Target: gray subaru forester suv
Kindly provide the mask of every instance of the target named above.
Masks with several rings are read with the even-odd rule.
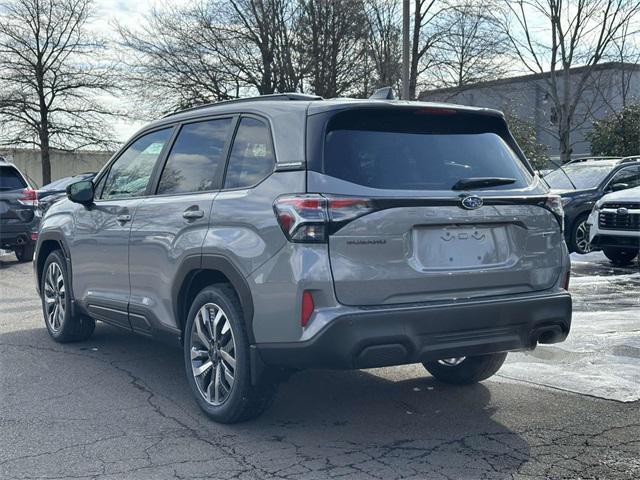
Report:
[[[519,149],[499,111],[450,105],[386,100],[325,99],[298,94],[284,94],[224,102],[191,109],[155,121],[138,132],[91,181],[81,181],[68,186],[68,198],[52,206],[42,221],[34,264],[47,330],[59,342],[87,340],[97,321],[183,345],[187,381],[200,407],[215,421],[231,423],[257,416],[269,405],[277,385],[292,372],[307,368],[353,369],[420,363],[438,380],[459,385],[481,381],[497,372],[509,351],[533,349],[537,344],[563,342],[570,329],[569,259],[562,232],[563,214],[559,197],[550,195]]]

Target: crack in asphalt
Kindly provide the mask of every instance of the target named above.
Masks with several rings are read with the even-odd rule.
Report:
[[[102,363],[126,376],[130,385],[144,396],[144,401],[154,415],[174,424],[174,432],[142,437],[156,439],[143,449],[140,457],[131,456],[110,462],[89,451],[90,447],[115,443],[131,435],[123,432],[95,440],[75,443],[50,451],[18,456],[0,462],[2,478],[37,478],[17,475],[14,469],[5,467],[48,456],[57,456],[64,452],[82,450],[81,454],[93,467],[93,471],[75,475],[68,472],[59,477],[48,475],[39,478],[87,478],[98,479],[121,475],[129,477],[145,472],[153,473],[168,467],[175,478],[198,478],[181,472],[180,467],[212,466],[211,473],[202,477],[211,478],[219,471],[219,463],[234,459],[224,470],[224,478],[231,479],[253,478],[288,479],[312,476],[319,477],[363,477],[384,479],[426,475],[430,478],[457,479],[460,471],[441,458],[448,458],[464,468],[466,478],[620,478],[637,479],[640,475],[640,464],[637,453],[640,423],[617,425],[587,433],[558,428],[532,428],[509,432],[494,432],[474,433],[451,439],[429,437],[430,446],[415,446],[416,439],[398,440],[382,444],[345,442],[336,444],[301,445],[284,435],[270,436],[272,447],[267,454],[243,451],[241,434],[217,434],[212,438],[161,406],[161,402],[169,402],[176,412],[187,414],[173,400],[152,390],[148,384],[131,370],[122,365],[127,360],[107,360],[94,354],[37,345],[0,343],[0,347],[13,347],[81,357]],[[169,439],[179,441],[200,442],[222,458],[198,460],[190,459],[159,461],[150,454]],[[125,460],[142,460],[145,464],[130,468],[115,468]],[[593,455],[594,451],[601,452],[604,445],[607,449],[607,456]],[[400,402],[400,409],[416,409],[405,402]],[[69,392],[49,399],[69,397],[74,392]],[[324,456],[316,454],[317,450],[325,452]],[[527,474],[534,467],[537,473]]]
[[[526,426],[529,422],[492,422],[479,426],[470,423],[468,435],[439,428],[437,436],[428,430],[428,409],[399,398],[390,402],[394,415],[404,422],[404,412],[410,412],[425,425],[424,435],[390,440],[364,434],[359,440],[342,440],[337,429],[328,436],[313,435],[322,429],[334,429],[350,424],[345,420],[306,420],[278,418],[264,428],[228,427],[210,423],[193,402],[187,407],[152,388],[135,370],[136,359],[149,359],[150,355],[138,356],[128,355],[123,359],[106,358],[111,352],[94,352],[21,343],[0,343],[0,348],[34,350],[45,356],[59,354],[94,360],[126,380],[124,393],[134,407],[120,406],[118,412],[145,412],[139,428],[109,424],[108,404],[100,416],[80,409],[73,418],[39,417],[37,412],[21,412],[20,418],[11,418],[5,407],[17,407],[21,399],[16,393],[3,396],[4,382],[0,384],[0,428],[10,433],[37,423],[44,430],[50,428],[70,444],[51,449],[51,443],[30,443],[28,454],[19,453],[0,462],[0,479],[96,479],[151,477],[184,479],[213,478],[235,479],[360,478],[394,479],[408,477],[450,480],[471,479],[603,479],[638,480],[640,476],[640,422],[638,403],[627,405],[609,400],[583,400],[609,403],[627,416],[606,418],[597,424],[616,423],[605,428],[574,421],[580,413],[567,412],[565,427]],[[3,275],[0,287],[13,292],[11,297],[0,297],[4,305],[0,310],[3,315],[29,311],[39,303],[27,296],[20,298],[14,282],[7,282]],[[60,394],[38,397],[38,403],[81,402],[77,388]],[[575,303],[577,310],[603,306],[606,291]],[[0,441],[0,454],[7,455],[14,442],[5,434]],[[25,278],[33,276],[32,271],[12,268],[11,272]],[[412,436],[398,427],[390,436]],[[593,287],[578,284],[578,293]],[[569,392],[577,398],[590,398],[585,394]],[[568,392],[564,389],[547,386],[543,389]],[[556,412],[555,418],[565,418],[564,412]],[[529,415],[546,415],[541,412],[523,412]],[[14,320],[6,315],[0,323]],[[155,426],[158,433],[148,433]],[[518,379],[522,383],[539,384]]]

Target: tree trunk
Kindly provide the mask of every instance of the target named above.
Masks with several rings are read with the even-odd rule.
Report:
[[[42,185],[45,185],[51,182],[51,176],[50,153],[50,148],[49,146],[48,131],[45,136],[41,134],[40,138],[41,150],[42,174]]]
[[[415,0],[414,23],[411,50],[410,68],[409,79],[409,99],[412,100],[416,98],[416,94],[419,58],[418,57],[420,36],[421,24],[421,4],[420,0]]]
[[[564,115],[563,118],[559,120],[558,127],[559,138],[560,158],[561,164],[568,162],[571,158],[572,148],[571,150],[570,135],[570,125]]]
[[[562,82],[563,80],[561,103],[557,108],[559,116],[558,123],[558,129],[560,145],[560,159],[562,165],[571,159],[571,145],[570,138],[572,125],[571,96],[571,89],[570,66],[564,64],[562,74]]]
[[[48,112],[48,108],[44,94],[44,89],[42,80],[43,76],[40,72],[40,68],[39,67],[38,72],[39,107],[40,111],[39,141],[41,153],[42,173],[42,185],[45,185],[51,182],[50,148],[49,135]]]

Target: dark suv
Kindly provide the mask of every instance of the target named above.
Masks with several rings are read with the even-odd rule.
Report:
[[[16,166],[8,162],[0,156],[0,248],[14,251],[18,261],[23,262],[32,261],[34,254],[34,248],[40,216],[38,209],[37,191],[33,189],[32,185]]]
[[[569,260],[562,232],[562,210],[559,197],[550,195],[515,143],[500,112],[448,105],[380,100],[324,100],[318,97],[287,94],[225,102],[181,112],[152,123],[136,134],[92,181],[81,181],[68,186],[68,199],[52,205],[43,218],[35,265],[46,325],[53,339],[61,342],[88,339],[97,319],[139,334],[182,342],[188,382],[200,407],[216,421],[234,422],[257,415],[269,404],[278,382],[294,371],[307,368],[355,369],[421,362],[440,381],[461,384],[487,379],[501,367],[508,351],[532,349],[538,344],[564,341],[570,329]]]
[[[558,193],[561,197],[565,214],[565,229],[566,241],[570,251],[582,254],[590,252],[591,247],[589,241],[587,219],[597,201],[605,194],[612,192],[640,186],[640,157],[614,158],[588,158],[573,160],[561,168],[555,170],[544,177],[554,193]]]

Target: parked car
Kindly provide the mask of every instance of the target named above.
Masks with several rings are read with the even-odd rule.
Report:
[[[83,173],[78,175],[66,177],[56,180],[38,189],[37,194],[39,203],[39,207],[42,212],[44,212],[54,203],[66,197],[66,187],[71,184],[81,180],[94,178],[96,172],[90,172],[88,173]]]
[[[590,245],[595,248],[601,249],[607,258],[617,265],[629,265],[640,251],[640,186],[607,194],[602,197],[596,204],[587,221]]]
[[[25,262],[33,260],[35,242],[40,216],[37,209],[38,203],[36,191],[31,182],[16,166],[0,157],[0,248],[13,251],[20,262]]]
[[[563,237],[561,198],[550,194],[516,144],[501,113],[492,110],[440,104],[386,100],[325,99],[299,94],[284,94],[225,102],[187,110],[155,121],[138,132],[93,179],[70,184],[67,199],[53,205],[44,216],[34,264],[47,329],[56,342],[87,340],[97,320],[145,335],[182,342],[188,384],[199,406],[215,421],[235,422],[256,416],[270,403],[278,383],[293,371],[309,368],[368,368],[421,362],[436,379],[456,385],[477,382],[496,374],[509,352],[564,341],[570,329],[569,258]]]
[[[543,177],[553,191],[561,196],[565,215],[565,231],[566,241],[570,251],[584,254],[590,251],[590,245],[587,231],[587,219],[596,202],[606,193],[640,186],[640,156],[614,159],[608,158],[587,158],[575,160]]]

